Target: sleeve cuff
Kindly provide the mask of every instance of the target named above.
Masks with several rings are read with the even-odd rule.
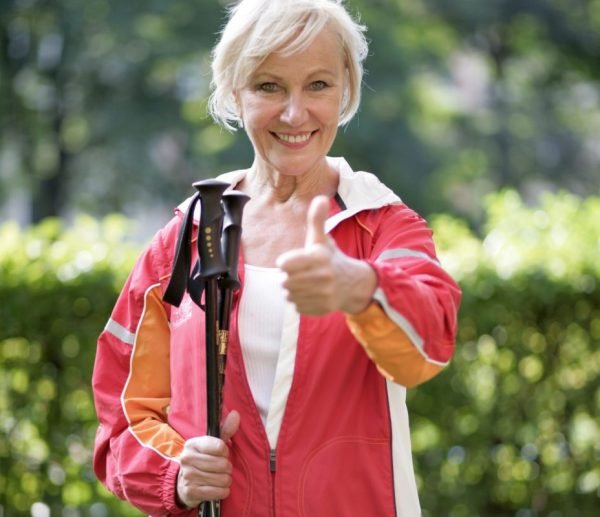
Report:
[[[194,515],[194,510],[186,507],[182,507],[177,504],[176,489],[177,479],[180,466],[178,462],[174,461],[170,461],[165,469],[161,486],[161,493],[160,495],[162,504],[170,516],[179,516]]]

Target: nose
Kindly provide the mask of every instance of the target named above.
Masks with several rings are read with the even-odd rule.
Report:
[[[306,100],[301,92],[291,92],[286,98],[281,117],[281,121],[291,126],[300,126],[307,119],[307,109]]]

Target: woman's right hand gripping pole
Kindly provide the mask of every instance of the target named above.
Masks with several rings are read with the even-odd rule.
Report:
[[[236,411],[231,411],[225,419],[221,428],[221,438],[206,436],[195,437],[186,441],[180,457],[180,468],[177,480],[177,495],[179,504],[191,508],[198,506],[203,501],[221,500],[229,496],[232,479],[232,465],[229,459],[229,449],[228,442],[238,429],[240,424],[240,414]]]

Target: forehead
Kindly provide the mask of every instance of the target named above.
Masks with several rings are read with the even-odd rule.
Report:
[[[296,72],[309,72],[313,69],[325,69],[335,72],[344,68],[344,60],[341,43],[335,31],[329,28],[325,28],[313,38],[311,42],[298,51],[291,53],[287,51],[287,44],[280,50],[269,54],[263,62],[255,69],[255,74],[267,72],[275,72],[288,74]],[[293,43],[292,39],[289,43]]]

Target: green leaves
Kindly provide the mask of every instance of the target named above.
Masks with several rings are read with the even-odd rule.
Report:
[[[600,404],[598,381],[600,374],[600,298],[598,261],[600,241],[600,198],[580,199],[564,193],[544,195],[539,205],[529,207],[517,194],[510,190],[487,198],[486,228],[480,238],[460,221],[444,216],[433,221],[442,263],[458,278],[463,289],[456,354],[450,366],[440,377],[408,393],[413,436],[420,445],[424,431],[431,436],[433,426],[441,440],[416,451],[416,464],[422,488],[421,497],[427,515],[483,515],[547,514],[553,511],[568,515],[574,507],[583,515],[595,513],[600,478],[596,462],[600,449],[600,429],[596,422]]]
[[[29,515],[34,504],[45,505],[55,514],[61,514],[65,508],[89,508],[93,504],[104,506],[103,515],[140,515],[99,489],[91,468],[91,454],[96,422],[90,386],[96,339],[108,317],[117,294],[139,250],[139,246],[125,242],[132,226],[122,218],[110,217],[99,223],[83,216],[70,228],[66,228],[56,220],[46,220],[41,224],[23,231],[11,223],[0,227],[0,322],[0,478],[0,508],[7,515]]]

